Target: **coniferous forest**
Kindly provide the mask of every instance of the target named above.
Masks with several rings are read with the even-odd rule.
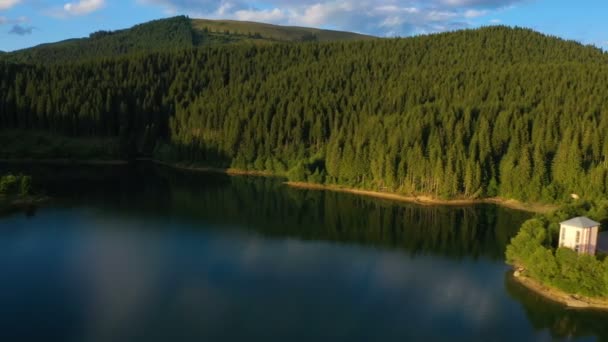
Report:
[[[409,194],[423,194],[443,198],[474,198],[499,196],[527,201],[561,202],[574,193],[587,200],[605,196],[608,184],[608,64],[608,56],[596,48],[543,35],[532,30],[499,26],[409,38],[356,41],[243,44],[175,49],[61,63],[30,63],[0,62],[0,126],[3,132],[16,132],[23,137],[39,134],[59,136],[71,139],[110,139],[116,142],[115,156],[126,158],[149,156],[165,161],[273,172],[294,180],[333,184]],[[0,158],[12,157],[0,148]]]

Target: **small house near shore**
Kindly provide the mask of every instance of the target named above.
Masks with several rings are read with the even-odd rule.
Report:
[[[559,246],[572,249],[579,254],[584,254],[595,255],[598,248],[598,236],[600,224],[586,217],[577,217],[560,223],[560,233]]]

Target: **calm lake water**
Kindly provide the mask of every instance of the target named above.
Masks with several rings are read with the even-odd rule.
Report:
[[[53,197],[53,202],[32,212],[6,214],[0,218],[0,341],[351,341],[464,340],[493,341],[608,340],[608,314],[571,311],[537,297],[511,280],[503,258],[505,246],[529,214],[489,205],[469,207],[423,207],[331,192],[289,189],[276,179],[236,177],[178,172],[146,165],[126,167],[31,167],[3,165],[3,171],[19,169],[34,175],[40,188]]]

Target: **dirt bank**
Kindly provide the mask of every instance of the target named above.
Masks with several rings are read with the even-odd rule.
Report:
[[[608,311],[608,298],[590,298],[582,296],[573,295],[552,287],[544,285],[537,281],[528,277],[521,275],[518,271],[514,271],[512,274],[513,279],[532,291],[550,300],[561,304],[573,309],[588,309]]]
[[[326,185],[310,183],[294,182],[286,182],[287,185],[296,188],[314,190],[328,190],[355,194],[383,199],[399,201],[424,205],[436,205],[459,206],[472,205],[476,204],[489,203],[495,204],[513,209],[537,213],[546,213],[557,209],[559,207],[555,205],[524,203],[514,200],[510,200],[499,198],[469,199],[453,199],[447,200],[434,198],[429,196],[408,196],[394,193],[365,190],[344,187],[332,185]]]

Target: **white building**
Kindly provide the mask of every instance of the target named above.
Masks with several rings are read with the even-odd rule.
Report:
[[[586,217],[578,217],[560,223],[560,233],[559,246],[573,249],[580,254],[586,254],[595,255],[598,245],[598,235],[600,224]]]

